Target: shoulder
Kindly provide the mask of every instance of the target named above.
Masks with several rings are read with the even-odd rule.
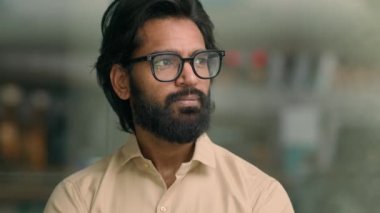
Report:
[[[198,140],[195,149],[193,158],[215,169],[219,176],[224,177],[232,181],[236,181],[240,182],[245,185],[253,182],[256,183],[273,180],[272,178],[252,164],[250,163],[221,146],[216,144],[209,138],[207,134],[203,134]]]
[[[269,181],[274,179],[272,178],[256,166],[240,157],[228,150],[223,147],[216,144],[212,144],[215,155],[217,166],[218,166],[224,169],[228,169],[230,172],[231,170],[236,174],[238,174],[244,176],[244,178],[249,179],[261,180],[265,180]]]
[[[110,156],[102,159],[89,166],[74,173],[64,179],[61,183],[61,184],[66,185],[71,185],[72,187],[76,187],[81,193],[90,192],[93,190],[92,188],[96,187],[100,182],[106,171],[109,165],[111,160],[114,156]]]
[[[121,167],[126,163],[128,159],[127,160],[124,152],[128,148],[126,143],[125,145],[119,148],[116,152],[111,155],[107,156],[87,167],[74,173],[66,178],[61,183],[71,185],[78,187],[78,190],[83,193],[93,193],[95,189],[96,191],[98,186],[102,181],[103,178],[108,175],[112,175]]]
[[[109,168],[112,161],[114,161],[118,154],[117,153],[112,156],[106,157],[83,169],[78,171],[67,177],[56,186],[49,199],[46,205],[44,212],[88,212],[91,205],[92,200],[96,194],[104,176]]]
[[[291,203],[288,196],[281,183],[252,164],[219,145],[213,144],[213,149],[215,150],[216,166],[217,170],[221,173],[220,175],[224,176],[228,179],[232,189],[235,188],[241,189],[239,193],[243,192],[248,200],[247,201],[252,204],[253,212],[293,212]]]

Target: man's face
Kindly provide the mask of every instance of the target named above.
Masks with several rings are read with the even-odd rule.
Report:
[[[210,113],[210,99],[209,94],[210,80],[199,79],[194,73],[189,63],[185,63],[181,76],[173,82],[160,82],[155,79],[151,72],[151,68],[148,62],[144,62],[135,64],[130,76],[129,81],[131,93],[130,102],[132,107],[135,124],[161,138],[173,142],[179,143],[192,142],[198,138],[209,127]],[[167,51],[176,52],[184,58],[189,57],[194,53],[201,50],[205,50],[205,46],[203,37],[197,26],[190,20],[186,19],[170,18],[164,19],[156,19],[148,21],[139,31],[139,35],[143,45],[135,52],[134,57],[144,56],[153,53]]]

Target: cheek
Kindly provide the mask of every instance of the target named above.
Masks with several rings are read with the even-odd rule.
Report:
[[[168,88],[165,84],[166,83],[159,82],[151,76],[147,75],[142,75],[140,73],[138,79],[136,76],[135,81],[136,85],[140,91],[141,95],[145,96],[145,98],[152,101],[156,103],[163,103],[166,97],[170,92]]]
[[[155,95],[151,93],[158,89],[156,84],[159,83],[154,78],[150,70],[150,65],[147,63],[140,63],[135,65],[133,69],[131,74],[131,78],[134,82],[135,86],[139,88],[140,89],[142,93],[150,98]]]
[[[134,79],[135,80],[140,83],[146,83],[153,80],[154,78],[152,74],[150,64],[147,62],[144,62],[140,63],[136,63],[133,68],[131,76],[132,75]]]
[[[207,95],[209,95],[209,92],[211,84],[210,80],[202,80],[202,83],[199,85],[201,85],[199,89]]]

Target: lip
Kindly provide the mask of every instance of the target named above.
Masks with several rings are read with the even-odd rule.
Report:
[[[198,95],[193,94],[184,96],[178,98],[177,101],[199,101],[200,99],[200,97]]]
[[[200,104],[200,97],[197,95],[185,95],[187,96],[183,96],[177,99],[175,102],[176,103],[181,106],[187,107],[192,106],[199,106]]]

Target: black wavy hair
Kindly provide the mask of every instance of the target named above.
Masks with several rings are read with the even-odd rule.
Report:
[[[141,40],[138,36],[138,31],[148,20],[161,18],[174,17],[190,19],[196,24],[203,36],[206,49],[217,49],[216,46],[213,33],[214,26],[199,0],[114,0],[109,6],[102,17],[101,28],[103,37],[99,56],[95,65],[98,81],[104,92],[106,97],[117,115],[121,126],[123,130],[130,133],[134,132],[132,113],[129,101],[120,99],[114,91],[110,79],[110,72],[113,64],[121,64],[121,61],[130,59],[135,51],[141,45]]]

